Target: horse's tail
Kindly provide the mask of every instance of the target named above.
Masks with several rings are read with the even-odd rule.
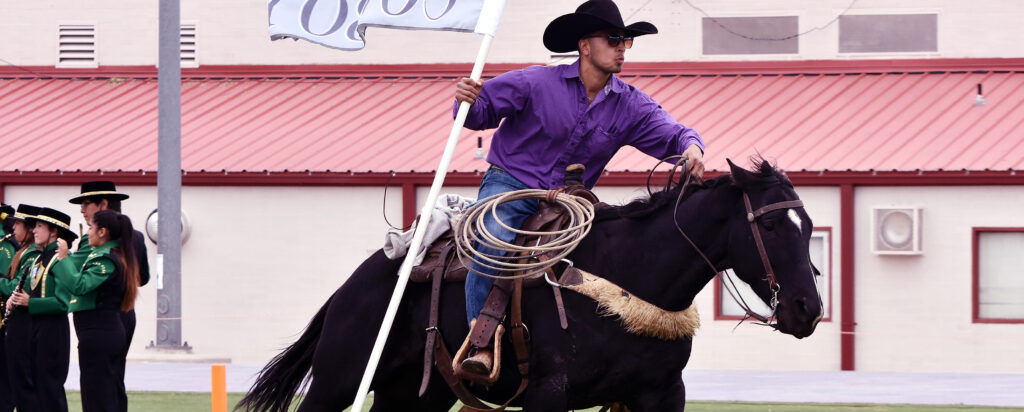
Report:
[[[312,365],[314,352],[322,331],[327,311],[332,299],[328,299],[311,321],[298,340],[272,359],[259,373],[256,381],[234,410],[255,411],[287,412],[295,394],[308,380],[308,373]]]

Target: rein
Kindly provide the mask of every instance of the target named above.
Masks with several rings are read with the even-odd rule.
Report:
[[[775,317],[778,303],[778,294],[781,288],[776,278],[759,229],[757,223],[760,217],[769,212],[777,210],[795,208],[805,206],[801,200],[796,200],[776,202],[753,211],[749,197],[746,193],[742,191],[746,214],[766,275],[763,280],[768,281],[772,296],[769,304],[772,312],[768,318],[753,311],[738,292],[734,293],[733,290],[737,290],[734,282],[730,277],[722,275],[732,286],[725,288],[746,314],[740,323],[751,317],[760,321],[764,325],[778,329],[772,321]],[[677,167],[682,166],[681,177],[681,188],[673,209],[673,220],[677,230],[709,266],[715,275],[723,274],[683,230],[678,221],[678,212],[686,187],[690,184],[691,176],[689,170],[685,165],[688,159],[680,155],[676,155],[665,159],[680,158],[675,164],[669,177],[668,185],[672,184],[672,177]]]

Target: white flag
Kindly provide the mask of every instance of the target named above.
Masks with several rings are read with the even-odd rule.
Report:
[[[473,32],[494,36],[506,0],[269,0],[269,28],[271,39],[292,38],[301,38],[326,46],[346,50],[359,50],[365,46],[364,35],[367,26],[375,26],[408,29],[447,30]]]

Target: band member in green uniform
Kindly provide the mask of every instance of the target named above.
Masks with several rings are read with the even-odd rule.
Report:
[[[7,268],[13,260],[15,252],[19,249],[19,245],[16,239],[14,239],[13,227],[15,220],[16,211],[12,206],[5,204],[0,204],[0,268]]]
[[[15,242],[18,247],[11,260],[6,266],[0,266],[0,270],[5,276],[0,277],[0,292],[5,299],[11,295],[16,288],[20,279],[19,275],[27,265],[22,264],[28,257],[26,253],[33,250],[38,251],[34,240],[33,229],[26,221],[28,217],[33,217],[39,213],[40,208],[25,204],[20,204],[12,216],[7,216],[5,220],[11,220],[11,242]]]
[[[30,349],[22,354],[29,356],[31,371],[29,377],[34,378],[28,382],[22,381],[27,375],[12,376],[12,384],[14,388],[18,410],[48,412],[67,412],[67,400],[63,385],[67,378],[69,363],[70,330],[67,319],[67,303],[70,298],[65,288],[61,287],[51,271],[59,259],[57,255],[58,238],[70,244],[78,237],[70,228],[70,217],[62,212],[48,208],[42,208],[39,214],[26,220],[33,225],[34,242],[43,246],[41,252],[32,261],[29,281],[26,281],[26,288],[32,287],[27,291],[15,292],[8,301],[8,305],[16,306],[30,314],[31,330],[29,339]],[[35,398],[28,401],[36,404],[31,407],[22,407],[22,396]]]
[[[80,205],[83,217],[86,222],[91,222],[93,214],[102,210],[111,210],[121,213],[121,202],[129,198],[129,195],[118,192],[114,182],[108,181],[92,181],[81,184],[81,193],[68,202]],[[125,370],[124,360],[130,347],[133,337],[136,324],[136,316],[133,308],[125,312],[119,312],[125,332],[124,356],[119,357],[121,364],[117,367],[120,375],[119,396],[122,400],[123,412],[127,412],[127,398],[123,382]],[[147,251],[144,236],[140,231],[134,230],[130,243],[133,249],[139,276],[139,286],[147,285],[149,279],[149,268]],[[91,247],[86,239],[81,240],[78,251],[71,255],[76,265],[82,264],[89,254]],[[121,241],[127,246],[129,242]]]
[[[103,210],[93,214],[88,233],[88,241],[92,251],[82,265],[76,265],[72,259],[65,259],[68,255],[68,244],[59,240],[57,256],[60,260],[51,271],[58,281],[71,295],[68,306],[73,315],[78,342],[81,391],[83,412],[111,411],[116,412],[123,409],[118,391],[119,383],[123,381],[117,368],[124,362],[125,329],[119,314],[132,309],[138,289],[138,270],[131,241],[133,232],[131,220],[126,216],[110,210]]]
[[[31,349],[31,323],[28,315],[22,314],[19,320],[9,308],[3,308],[4,318],[2,319],[4,332],[0,338],[4,343],[4,351],[0,356],[4,363],[3,378],[11,388],[11,402],[9,406],[5,402],[3,411],[11,411],[15,405],[20,405],[22,410],[34,410],[34,395],[31,390],[24,392],[15,391],[13,383],[20,377],[20,382],[33,383],[31,359],[26,355]],[[32,262],[39,253],[39,248],[34,242],[32,229],[25,220],[38,214],[39,207],[21,204],[14,215],[12,227],[14,238],[21,245],[10,265],[1,269],[8,275],[0,278],[0,292],[6,297],[11,296],[23,277],[27,275]]]
[[[19,240],[14,232],[14,226],[17,221],[15,217],[16,211],[12,206],[5,204],[0,204],[0,271],[5,271],[11,264],[20,246]],[[6,361],[1,354],[6,353],[5,343],[2,335],[0,335],[0,412],[11,412],[14,408],[13,396],[7,370]],[[3,299],[10,295],[10,290],[3,294]],[[0,310],[0,315],[4,311]]]

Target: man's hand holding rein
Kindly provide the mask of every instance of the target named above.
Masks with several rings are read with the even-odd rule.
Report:
[[[690,144],[682,154],[687,158],[687,166],[691,175],[697,178],[702,178],[705,168],[703,157],[703,151],[696,145]]]

